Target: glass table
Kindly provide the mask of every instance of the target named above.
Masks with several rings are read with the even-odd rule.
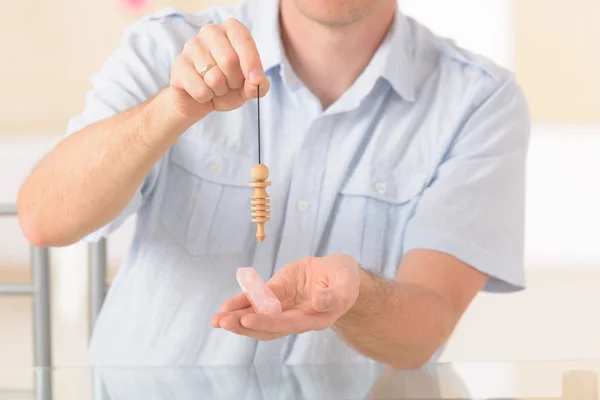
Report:
[[[181,368],[97,368],[18,369],[0,368],[0,400],[6,400],[118,400],[193,400],[202,399],[269,400],[273,399],[300,400],[370,399],[374,400],[409,399],[531,399],[598,400],[598,377],[600,373],[600,362],[584,362],[528,363],[478,363],[440,364],[428,369],[409,371],[391,371],[375,365],[222,366]]]

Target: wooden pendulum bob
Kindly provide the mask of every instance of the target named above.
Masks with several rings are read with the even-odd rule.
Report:
[[[270,212],[269,199],[266,187],[271,185],[271,182],[267,181],[269,174],[269,170],[267,166],[259,163],[253,166],[251,170],[251,178],[254,180],[248,184],[254,188],[251,203],[251,215],[252,217],[251,221],[257,224],[256,238],[262,243],[266,236],[264,228],[266,222],[270,222]]]

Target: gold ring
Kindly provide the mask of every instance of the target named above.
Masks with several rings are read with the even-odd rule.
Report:
[[[211,68],[213,68],[216,64],[213,62],[212,62],[208,64],[200,71],[200,76],[203,78]]]

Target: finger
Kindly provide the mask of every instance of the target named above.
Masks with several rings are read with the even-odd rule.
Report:
[[[288,297],[288,291],[286,288],[287,283],[278,279],[279,274],[274,275],[266,284],[273,293],[277,299],[281,301],[285,301]]]
[[[200,77],[212,91],[217,96],[224,96],[229,90],[226,79],[223,73],[216,64],[216,62],[212,56],[208,47],[198,36],[185,43],[184,52],[191,61]],[[214,66],[204,73],[206,67],[210,65]]]
[[[219,326],[224,329],[228,330],[237,329],[243,328],[240,322],[241,318],[245,315],[250,313],[254,313],[254,310],[249,306],[248,308],[229,313],[228,313],[222,317],[219,322]]]
[[[250,307],[245,309],[234,312],[226,313],[221,313],[221,315],[213,317],[215,320],[219,319],[218,325],[219,327],[237,334],[252,337],[261,340],[272,340],[282,336],[281,334],[277,333],[261,332],[248,329],[242,326],[240,322],[242,317],[246,315],[253,314],[254,310]]]
[[[253,85],[262,85],[265,78],[264,72],[256,44],[247,27],[235,19],[227,19],[224,23],[226,34],[232,47],[238,55],[242,73],[247,81]]]
[[[253,338],[262,341],[268,341],[277,339],[286,335],[270,333],[259,332],[244,328],[234,328],[232,329],[226,329],[229,331],[236,334],[245,336]]]
[[[228,93],[229,89],[226,77],[217,65],[208,71],[205,75],[204,78],[205,83],[209,86],[215,95],[216,96],[223,96]]]
[[[308,312],[298,309],[293,309],[282,313],[266,314],[261,314],[251,313],[244,315],[240,318],[240,325],[244,328],[259,332],[284,334],[286,335],[303,333],[309,331],[319,331],[328,328],[334,320],[330,314],[324,313]]]
[[[322,312],[326,312],[331,308],[332,304],[332,297],[331,290],[322,287],[317,285],[317,286],[313,288],[311,295],[311,301],[313,308],[317,311]]]
[[[270,89],[270,80],[266,77],[259,86],[254,85],[248,81],[245,82],[242,95],[245,101],[257,98],[258,90],[261,98],[267,94]]]
[[[220,320],[222,316],[223,315],[217,314],[216,314],[212,316],[210,320],[210,323],[213,328],[220,328]]]
[[[298,294],[298,273],[295,262],[287,265],[282,268],[273,276],[267,281],[267,285],[277,299],[281,302],[281,306],[283,311],[293,308],[297,302]]]
[[[208,47],[209,52],[219,68],[223,73],[226,79],[226,83],[229,88],[236,89],[242,87],[245,79],[241,69],[240,60],[225,31],[222,26],[209,24],[203,26],[199,33],[199,37]]]
[[[236,319],[239,325],[239,319],[244,315],[250,312],[254,312],[254,310],[250,307],[244,309],[238,310],[231,312],[220,312],[214,315],[211,319],[211,325],[216,328],[224,328],[235,325]],[[225,326],[222,325],[225,324]]]
[[[221,305],[220,310],[223,312],[229,312],[247,308],[251,306],[251,305],[247,297],[243,292],[229,299]]]
[[[184,90],[199,103],[205,103],[211,100],[214,96],[214,94],[197,72],[190,59],[184,57],[180,57],[175,61],[174,70],[171,80],[171,85]]]

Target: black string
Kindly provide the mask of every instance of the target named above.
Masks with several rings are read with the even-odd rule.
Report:
[[[261,128],[260,121],[260,90],[258,85],[257,88],[257,112],[258,128],[257,133],[258,131],[258,163],[261,164],[261,139],[260,126]]]

